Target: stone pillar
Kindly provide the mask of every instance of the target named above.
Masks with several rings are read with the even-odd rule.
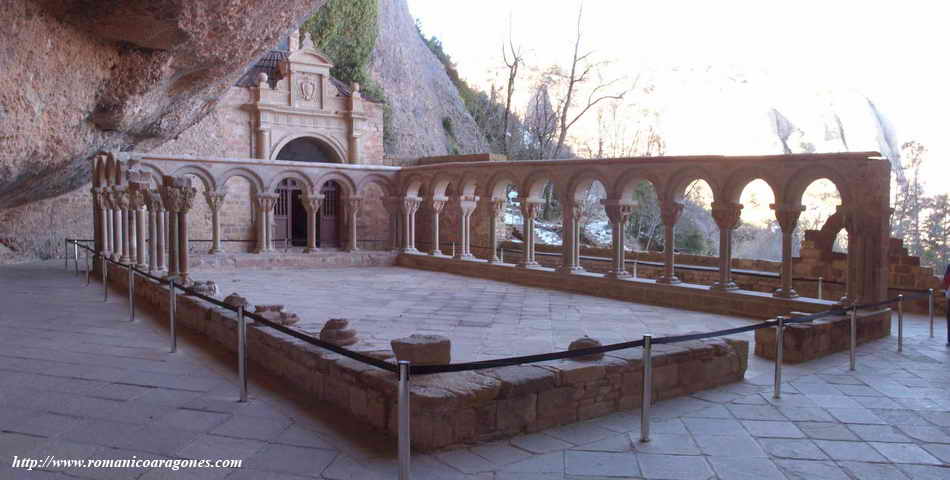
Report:
[[[782,254],[781,287],[774,292],[773,296],[781,298],[794,298],[799,296],[792,287],[793,270],[792,265],[792,236],[804,207],[800,205],[783,205],[773,204],[769,206],[775,211],[778,222],[782,231]]]
[[[112,204],[111,195],[107,187],[102,187],[99,191],[98,197],[101,208],[100,214],[101,216],[100,220],[102,231],[102,250],[99,252],[105,257],[111,257],[112,253],[113,236],[112,215]]]
[[[131,233],[130,212],[131,208],[130,203],[131,199],[126,185],[114,187],[114,198],[116,205],[118,214],[117,221],[119,237],[119,249],[117,261],[126,264],[131,261]]]
[[[605,207],[606,212],[612,228],[613,266],[611,270],[607,272],[607,277],[619,279],[631,276],[625,269],[625,238],[624,233],[626,224],[634,209],[635,204],[623,202],[618,200],[602,200],[601,202]]]
[[[846,306],[860,303],[861,300],[859,290],[861,274],[860,275],[862,252],[860,239],[861,233],[859,228],[858,215],[853,209],[845,209],[840,206],[838,210],[842,213],[844,227],[848,234],[848,244],[846,290],[845,296],[840,299],[840,304]]]
[[[579,232],[579,222],[581,207],[577,204],[572,196],[561,198],[563,217],[562,248],[562,264],[559,271],[567,274],[579,272],[584,270],[580,265],[576,253],[579,248],[578,242]]]
[[[471,252],[471,216],[476,208],[479,197],[475,196],[467,196],[461,195],[459,199],[460,217],[459,221],[460,227],[459,248],[457,248],[455,258],[462,260],[470,260],[475,258]]]
[[[542,202],[524,198],[521,199],[521,208],[523,219],[524,252],[521,260],[517,266],[524,268],[536,268],[540,266],[535,259],[535,246],[534,223],[541,210],[542,206]]]
[[[354,196],[350,196],[345,199],[345,210],[348,233],[347,245],[345,251],[352,252],[358,251],[357,224],[358,216],[362,203],[362,197]]]
[[[734,290],[738,288],[731,278],[732,258],[732,244],[733,232],[739,226],[743,205],[734,203],[713,202],[712,207],[712,215],[719,229],[720,235],[719,270],[719,280],[712,285],[710,289],[723,291]]]
[[[111,224],[113,236],[112,237],[112,260],[119,261],[122,255],[123,235],[122,216],[120,208],[120,198],[121,195],[114,185],[109,193],[112,206],[112,215]]]
[[[675,242],[674,233],[674,227],[683,210],[683,204],[673,201],[667,201],[661,207],[661,216],[664,226],[664,271],[662,276],[657,278],[656,282],[662,284],[673,284],[680,283],[674,272],[674,246]]]
[[[440,214],[446,204],[447,198],[443,197],[432,198],[431,204],[432,216],[432,242],[431,255],[436,256],[442,256],[442,253],[440,249],[440,235],[439,226]],[[460,227],[463,223],[461,217],[459,221]],[[459,240],[461,241],[461,236]]]
[[[157,258],[156,267],[158,271],[162,271],[166,270],[165,250],[168,242],[168,213],[164,209],[160,204],[156,213],[156,225],[157,229],[156,234],[156,252]]]
[[[506,200],[502,200],[489,198],[486,202],[487,209],[489,216],[489,246],[491,250],[489,257],[489,263],[497,264],[502,262],[498,256],[498,249],[497,226],[498,221],[504,214],[507,203]]]
[[[93,227],[94,251],[101,253],[104,250],[102,228],[102,203],[100,199],[99,191],[95,186],[90,189],[93,211]]]
[[[188,267],[189,253],[187,219],[187,214],[193,206],[194,198],[198,190],[192,186],[190,178],[184,177],[175,177],[165,176],[161,193],[163,201],[169,213],[171,227],[169,234],[169,275],[177,274],[181,283],[186,283],[188,279]]]
[[[145,204],[148,216],[148,235],[149,239],[148,252],[148,268],[149,272],[155,271],[159,270],[159,265],[158,258],[162,248],[163,248],[162,233],[160,229],[162,213],[161,195],[156,191],[150,190],[145,193]]]
[[[207,191],[204,193],[206,201],[212,214],[212,245],[208,253],[211,254],[218,254],[222,252],[221,245],[220,222],[220,209],[224,203],[227,191],[219,191],[215,192]]]
[[[279,196],[273,193],[258,193],[255,197],[258,219],[257,223],[258,227],[258,245],[255,253],[264,253],[272,250],[271,240],[272,232],[272,215],[274,207]]]
[[[145,220],[144,199],[142,203],[134,209],[136,228],[136,267],[141,270],[147,268],[146,259],[145,241],[146,237],[145,230]]]
[[[402,253],[407,253],[418,254],[419,252],[415,246],[415,215],[421,203],[421,198],[415,197],[404,197],[402,200],[403,222],[404,241]]]
[[[304,207],[307,212],[307,245],[303,253],[310,253],[319,251],[316,245],[317,223],[317,216],[324,196],[307,191],[301,197],[302,202]]]

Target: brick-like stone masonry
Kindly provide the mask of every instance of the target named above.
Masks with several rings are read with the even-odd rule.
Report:
[[[411,396],[413,449],[432,450],[456,444],[501,438],[592,418],[616,411],[639,407],[642,384],[642,348],[609,352],[602,360],[590,362],[563,360],[485,370],[421,376],[412,379]],[[250,324],[247,333],[249,359],[266,372],[286,380],[318,401],[334,404],[370,425],[395,436],[397,429],[396,401],[398,383],[394,374],[324,350],[267,328]],[[653,361],[654,371],[653,399],[662,400],[742,380],[747,369],[749,348],[747,340],[711,339],[654,347]],[[237,349],[236,314],[195,298],[177,296],[177,324],[194,330],[233,351]],[[168,312],[168,288],[138,276],[134,284],[137,303],[166,319]],[[113,287],[121,291],[128,285],[127,270],[110,265],[108,278]]]
[[[835,316],[819,319],[814,322],[790,325],[785,329],[783,337],[783,363],[801,363],[834,353],[848,350],[850,346],[850,316]],[[856,322],[856,345],[890,336],[891,312],[887,310],[871,312],[858,312]],[[755,354],[774,361],[776,352],[776,331],[773,327],[755,330]]]

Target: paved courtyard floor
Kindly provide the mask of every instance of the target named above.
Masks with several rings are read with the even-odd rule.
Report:
[[[606,344],[627,341],[651,332],[656,336],[723,329],[756,322],[745,318],[673,309],[476,278],[398,267],[372,267],[368,268],[335,268],[300,270],[245,270],[238,272],[202,272],[193,274],[197,280],[216,280],[222,295],[238,292],[253,304],[282,304],[302,318],[296,326],[317,335],[329,318],[348,318],[361,341],[350,348],[361,350],[390,349],[390,340],[415,333],[440,334],[452,339],[452,358],[454,362],[481,360],[565,350],[572,341],[587,335]],[[752,339],[752,334],[738,337]]]
[[[164,324],[143,312],[130,324],[125,300],[116,294],[103,303],[101,284],[88,285],[55,262],[0,267],[0,479],[153,479],[176,478],[255,480],[332,479],[396,479],[397,465],[390,443],[332,410],[312,407],[284,385],[271,382],[251,369],[251,400],[239,404],[232,357],[197,337],[183,336],[177,354],[169,354]],[[905,352],[898,354],[894,337],[859,347],[857,372],[847,371],[847,354],[838,354],[800,366],[786,366],[783,398],[771,399],[771,373],[763,361],[743,382],[660,403],[653,408],[652,442],[639,444],[639,411],[631,411],[507,440],[413,456],[414,479],[544,480],[641,478],[655,479],[950,479],[950,353],[942,320],[933,339],[928,337],[925,316],[907,315]],[[245,460],[242,469],[48,469],[29,471],[11,468],[13,456],[45,459],[200,458]],[[454,277],[434,275],[418,281],[456,285]],[[528,299],[540,295],[512,286],[511,290]],[[410,282],[400,270],[388,283]],[[663,313],[639,322],[662,322]],[[626,305],[650,313],[651,307]],[[410,293],[415,282],[400,287]]]

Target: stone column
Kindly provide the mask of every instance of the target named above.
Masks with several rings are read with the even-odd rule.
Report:
[[[675,242],[674,233],[674,227],[683,210],[683,204],[673,201],[667,201],[661,207],[661,216],[664,226],[664,232],[665,236],[664,245],[664,271],[662,276],[657,278],[656,282],[662,284],[673,284],[680,283],[674,272],[674,246]]]
[[[119,261],[122,255],[123,236],[122,215],[120,208],[120,202],[119,198],[121,194],[116,189],[114,185],[109,193],[112,206],[112,217],[111,221],[112,233],[112,260]]]
[[[131,261],[131,241],[130,206],[130,196],[126,185],[114,187],[114,199],[117,209],[117,231],[119,234],[119,248],[117,261],[127,264]]]
[[[572,197],[561,198],[563,217],[562,250],[562,265],[558,271],[568,274],[579,272],[584,270],[580,265],[578,260],[577,252],[579,248],[578,242],[579,232],[579,220],[581,208]]]
[[[618,200],[602,200],[601,202],[605,207],[606,212],[612,228],[613,266],[611,270],[607,272],[607,277],[619,279],[631,276],[625,269],[625,238],[624,233],[626,224],[634,209],[635,204],[623,202]]]
[[[157,225],[156,240],[157,270],[162,271],[166,270],[165,252],[168,236],[168,214],[160,204],[156,213],[156,227]]]
[[[775,211],[778,222],[782,231],[782,256],[781,287],[774,292],[773,296],[781,298],[794,298],[799,296],[792,287],[793,270],[792,265],[792,236],[804,207],[800,205],[783,205],[773,204],[769,206]]]
[[[533,201],[522,197],[521,202],[521,208],[523,219],[524,252],[521,260],[517,266],[524,268],[536,268],[540,266],[535,259],[535,246],[534,223],[542,208],[542,203],[539,201]]]
[[[476,208],[479,197],[475,196],[463,196],[459,196],[460,220],[459,218],[460,230],[459,247],[456,251],[455,259],[470,260],[475,258],[471,252],[471,216]]]
[[[107,187],[102,187],[99,191],[98,198],[101,206],[100,221],[102,228],[102,250],[99,252],[105,257],[111,257],[112,253],[113,232],[112,219],[112,206],[111,195]]]
[[[713,202],[712,207],[712,215],[719,229],[720,237],[719,264],[719,280],[712,285],[710,289],[723,291],[734,290],[738,288],[731,278],[732,258],[732,240],[734,230],[739,226],[743,205],[734,203]]]
[[[432,218],[432,242],[431,255],[436,256],[442,256],[442,253],[440,249],[440,235],[439,226],[440,214],[446,204],[447,198],[441,197],[433,198],[431,202]],[[459,223],[461,226],[463,222],[460,217]],[[461,241],[461,236],[459,240]]]
[[[94,251],[101,253],[104,249],[103,242],[101,215],[102,209],[102,203],[100,199],[99,191],[95,186],[90,189],[93,213],[93,229],[94,233],[93,237],[94,241]]]
[[[303,253],[310,253],[319,251],[316,245],[317,224],[316,219],[324,196],[320,194],[316,194],[311,192],[304,192],[301,198],[304,207],[307,212],[307,245]]]
[[[861,258],[863,257],[860,242],[860,238],[861,234],[858,223],[858,213],[852,209],[846,209],[839,206],[838,211],[842,212],[844,228],[848,234],[848,239],[846,291],[845,296],[840,299],[840,304],[846,306],[859,303],[861,299],[859,291],[860,282]]]
[[[160,270],[159,257],[164,246],[162,230],[161,230],[163,211],[160,193],[154,190],[150,190],[145,193],[146,208],[148,213],[149,249],[149,253],[148,268],[150,272]]]
[[[361,208],[362,202],[362,197],[354,196],[350,196],[345,199],[345,210],[348,232],[347,246],[345,251],[354,252],[359,250],[357,240],[357,226],[358,214]]]
[[[497,264],[501,262],[498,255],[497,222],[504,214],[507,203],[506,200],[502,200],[489,198],[486,202],[487,209],[489,216],[489,246],[491,250],[489,257],[489,263]]]
[[[415,215],[421,203],[421,198],[415,197],[404,197],[402,200],[403,222],[404,241],[402,253],[418,254],[419,252],[415,246],[415,234],[414,230],[415,224]]]
[[[144,195],[136,191],[137,201],[134,211],[136,228],[136,267],[141,270],[147,267],[146,261],[145,240],[145,224]]]
[[[220,209],[224,203],[227,191],[207,191],[203,193],[212,215],[212,245],[209,254],[217,254],[222,253],[221,245],[220,224]]]
[[[259,193],[255,196],[258,218],[258,245],[255,253],[264,253],[272,250],[271,242],[272,228],[271,229],[272,213],[275,205],[278,198],[278,194],[270,193]]]
[[[185,284],[188,280],[188,267],[189,253],[187,219],[187,214],[192,207],[197,190],[192,184],[190,178],[184,177],[175,177],[165,176],[161,193],[163,202],[170,215],[169,250],[169,275],[177,274],[181,283]]]

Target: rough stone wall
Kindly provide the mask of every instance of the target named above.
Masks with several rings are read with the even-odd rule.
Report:
[[[206,157],[253,157],[251,142],[252,129],[250,112],[242,108],[243,105],[254,102],[253,92],[250,88],[231,87],[221,98],[217,106],[202,120],[170,141],[151,151],[151,153],[174,155],[190,155]]]
[[[232,177],[227,181],[226,186],[228,192],[220,212],[222,250],[229,252],[248,252],[254,249],[256,236],[254,213],[254,208],[252,202],[253,188],[248,181],[240,177]]]
[[[369,184],[363,194],[363,199],[357,222],[357,240],[359,248],[367,250],[382,250],[391,248],[390,219],[384,204],[385,195],[382,189],[375,184]]]
[[[378,35],[370,66],[370,72],[375,81],[385,90],[391,110],[390,135],[394,140],[387,145],[387,155],[410,157],[442,155],[457,153],[482,153],[490,151],[487,143],[461,101],[457,88],[453,85],[442,65],[423,42],[416,29],[415,23],[405,0],[379,0]],[[443,126],[443,118],[450,119],[455,139],[451,139]],[[459,151],[451,152],[448,147],[456,143]]]

